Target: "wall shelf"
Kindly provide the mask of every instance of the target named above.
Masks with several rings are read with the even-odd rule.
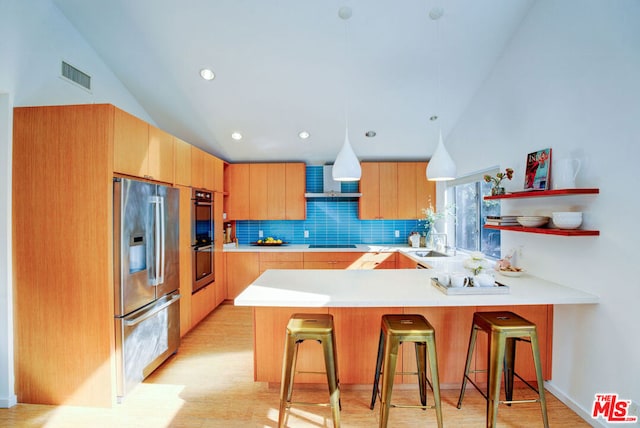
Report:
[[[485,200],[504,199],[521,198],[544,197],[591,194],[599,194],[599,188],[573,188],[571,189],[543,190],[537,190],[508,193],[503,195],[487,196],[484,197]]]
[[[517,226],[506,226],[484,225],[484,228],[489,229],[503,230],[520,232],[566,236],[599,236],[600,232],[596,230],[568,229],[540,228]]]

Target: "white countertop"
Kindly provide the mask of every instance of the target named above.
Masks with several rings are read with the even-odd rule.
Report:
[[[500,282],[510,287],[510,294],[453,296],[446,295],[431,285],[432,271],[412,269],[350,270],[266,270],[234,300],[237,306],[306,307],[404,307],[461,306],[526,305],[549,304],[595,304],[600,300],[597,296],[534,277],[526,274],[519,278],[503,277],[495,278]]]
[[[407,245],[389,244],[390,245],[378,244],[356,244],[355,248],[309,248],[309,244],[290,244],[279,246],[240,245],[236,247],[235,244],[225,244],[224,248],[224,252],[368,252],[372,253],[381,252],[399,252],[406,255],[415,261],[430,268],[439,269],[449,271],[460,270],[462,261],[470,256],[459,251],[457,256],[443,257],[420,257],[415,254],[429,251],[429,249],[422,247],[411,247]]]

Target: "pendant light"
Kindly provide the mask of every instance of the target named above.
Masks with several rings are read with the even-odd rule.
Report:
[[[348,133],[348,114],[347,99],[348,99],[346,79],[346,65],[345,67],[345,137],[343,145],[334,163],[332,170],[332,176],[335,181],[359,181],[361,177],[361,167],[358,159],[350,143]],[[338,12],[339,17],[345,21],[345,65],[347,57],[347,45],[348,41],[347,32],[347,21],[352,15],[351,8],[345,6],[340,8]]]
[[[443,142],[441,127],[438,125],[439,135],[439,140],[436,149],[427,166],[426,173],[427,180],[432,181],[442,181],[453,180],[457,174],[457,168],[452,158],[446,149]],[[439,7],[435,7],[430,11],[429,15],[432,20],[437,21],[442,17],[444,10]],[[437,79],[438,93],[440,90],[440,65],[437,61]],[[432,122],[439,118],[435,115],[430,118]],[[437,31],[438,35],[438,43],[439,41],[439,31]],[[439,29],[437,22],[436,23],[436,28]],[[439,104],[439,99],[436,103]]]

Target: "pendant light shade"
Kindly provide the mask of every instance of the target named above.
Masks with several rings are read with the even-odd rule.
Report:
[[[351,146],[348,136],[348,128],[345,132],[345,138],[343,146],[338,154],[332,169],[332,176],[335,181],[359,181],[361,177],[361,167],[357,157]]]
[[[453,180],[457,174],[457,168],[452,158],[447,151],[444,145],[441,130],[439,133],[439,141],[435,152],[428,164],[426,172],[427,179],[430,181],[442,181]]]

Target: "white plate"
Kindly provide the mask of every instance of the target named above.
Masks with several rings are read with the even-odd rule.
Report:
[[[509,277],[519,277],[523,275],[524,274],[524,270],[518,271],[498,270],[497,272],[502,275]]]
[[[517,216],[517,222],[521,225],[525,227],[538,227],[544,225],[549,222],[549,217],[527,216]]]

